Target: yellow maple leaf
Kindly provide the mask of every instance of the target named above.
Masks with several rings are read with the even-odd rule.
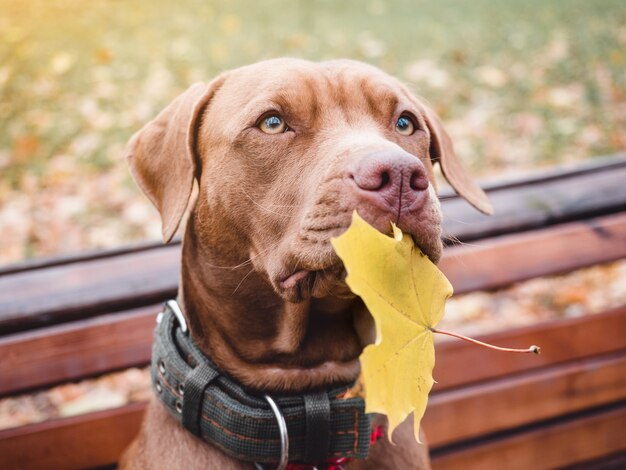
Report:
[[[386,414],[389,421],[388,435],[413,412],[415,438],[419,441],[419,424],[425,412],[428,396],[434,381],[432,376],[435,360],[433,334],[431,330],[442,318],[446,299],[452,295],[452,286],[442,273],[414,244],[410,235],[404,234],[393,224],[393,238],[378,231],[365,222],[355,211],[350,228],[339,237],[332,240],[332,245],[343,262],[348,274],[346,281],[351,290],[361,297],[375,320],[376,328],[376,342],[366,347],[360,357],[365,393],[366,412]]]

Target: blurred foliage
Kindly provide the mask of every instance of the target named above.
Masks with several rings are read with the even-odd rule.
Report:
[[[121,156],[128,137],[192,82],[209,79],[220,71],[267,58],[286,55],[318,60],[345,57],[367,61],[403,79],[430,101],[444,119],[462,157],[480,175],[518,171],[532,167],[576,160],[626,149],[626,7],[623,0],[584,1],[492,0],[385,1],[375,0],[212,1],[208,0],[146,1],[0,0],[0,234],[0,261],[116,244],[159,235],[159,219],[132,183]]]

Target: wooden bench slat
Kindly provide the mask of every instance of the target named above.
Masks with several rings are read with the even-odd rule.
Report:
[[[494,216],[487,216],[476,211],[468,211],[465,202],[459,197],[441,200],[444,216],[444,235],[449,234],[463,241],[470,241],[503,234],[525,231],[565,222],[598,216],[626,209],[626,187],[623,183],[626,179],[626,159],[624,155],[615,159],[614,164],[588,172],[564,174],[551,178],[542,178],[526,181],[522,180],[516,184],[512,181],[504,185],[497,185],[486,191],[493,205],[495,212]]]
[[[521,175],[500,176],[494,179],[490,180],[481,181],[481,187],[486,191],[493,191],[523,185],[535,185],[544,182],[552,181],[567,178],[574,178],[578,176],[594,173],[609,172],[626,167],[626,152],[590,158],[584,161],[574,163],[534,169],[525,172]],[[449,187],[445,187],[440,192],[441,199],[460,198],[453,189]]]
[[[160,249],[164,246],[161,240],[157,239],[151,240],[143,240],[126,244],[112,248],[96,248],[83,250],[76,252],[62,253],[49,256],[39,257],[26,259],[13,263],[0,265],[0,277],[22,272],[33,271],[55,267],[100,259],[113,258],[133,253]],[[176,236],[170,243],[170,245],[177,245],[181,244],[180,237]]]
[[[448,340],[436,344],[436,362],[433,375],[437,383],[433,389],[439,391],[551,365],[567,362],[626,349],[626,305],[604,313],[537,324],[525,327],[483,335],[480,339],[493,344],[516,348],[525,348],[533,344],[541,345],[542,351],[541,355],[505,354],[476,346],[462,341]]]
[[[537,470],[560,467],[626,450],[626,441],[623,434],[626,424],[626,402],[603,411],[588,413],[521,430],[503,437],[490,438],[481,443],[442,449],[433,451],[433,469],[438,470],[464,468],[485,470],[506,468],[511,470],[532,468]],[[9,468],[16,462],[20,462],[24,468],[34,469],[59,468],[91,468],[115,463],[125,448],[138,431],[145,404],[138,403],[111,410],[44,422],[8,430],[0,431],[0,468]]]
[[[433,470],[479,469],[484,470],[525,470],[529,469],[538,470],[559,468],[626,450],[626,440],[623,433],[626,428],[626,402],[618,406],[612,407],[607,410],[566,418],[553,423],[544,424],[509,436],[489,439],[482,443],[476,443],[442,452],[433,452]]]
[[[33,470],[64,469],[69,470],[102,467],[116,463],[124,450],[138,432],[145,408],[145,403],[135,403],[118,408],[66,418],[57,419],[7,430],[0,431],[0,468],[7,469],[19,468]]]
[[[149,361],[156,314],[160,309],[160,304],[111,315],[107,315],[14,335],[0,339],[0,395],[15,393],[22,390],[84,378],[114,370],[145,364]]]
[[[626,349],[617,353],[529,372],[519,376],[511,376],[454,390],[434,394],[430,397],[423,424],[431,448],[501,431],[626,399]]]
[[[621,470],[626,469],[626,450],[608,455],[604,455],[598,458],[578,463],[567,467],[567,470]]]
[[[83,263],[59,266],[31,272],[26,272],[0,277],[0,334],[8,333],[91,316],[98,314],[154,304],[176,295],[179,276],[179,246],[168,247],[157,250],[148,250],[117,257],[93,260]]]
[[[583,222],[573,222],[536,231],[500,237],[481,241],[474,244],[447,248],[439,266],[455,288],[455,294],[498,288],[536,277],[557,274],[596,264],[614,261],[626,257],[626,211],[618,214],[587,220]]]
[[[0,395],[11,394],[24,390],[76,379],[149,362],[155,314],[161,307],[153,306],[132,311],[99,317],[14,335],[0,339]],[[438,382],[433,389],[439,391],[541,367],[626,349],[626,306],[606,312],[572,319],[567,319],[484,335],[480,339],[513,347],[526,347],[533,343],[541,344],[544,352],[538,356],[503,354],[455,340],[439,342],[436,347],[437,355],[434,376]]]

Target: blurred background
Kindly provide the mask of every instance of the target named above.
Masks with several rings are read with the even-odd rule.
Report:
[[[66,426],[61,419],[47,430],[51,445],[42,437],[25,453],[44,456],[45,468],[52,468],[47,452],[73,443],[88,456],[107,445],[83,445],[84,437],[93,436],[89,412],[130,407],[138,427],[142,404],[152,395],[147,367],[157,299],[140,293],[177,288],[178,264],[172,264],[171,277],[143,289],[149,274],[166,272],[166,255],[178,260],[177,246],[147,250],[143,258],[108,255],[113,259],[68,262],[65,255],[161,240],[159,215],[133,182],[122,154],[129,137],[193,82],[208,81],[221,71],[281,55],[316,60],[348,58],[369,62],[400,78],[429,102],[442,118],[464,162],[481,181],[518,176],[557,165],[569,165],[626,150],[626,2],[622,0],[341,0],[263,0],[131,0],[0,0],[0,435],[0,448],[15,451],[7,433],[26,424],[85,414],[90,433],[77,429],[59,446],[54,433]],[[447,303],[442,328],[473,334],[509,331],[546,322],[613,318],[610,310],[626,306],[626,263],[625,259],[507,285],[497,290],[479,290],[456,296]],[[610,383],[574,376],[570,384],[589,385],[600,404],[614,393]],[[554,348],[586,356],[589,338],[580,337]],[[602,352],[625,347],[619,328],[602,338]],[[549,382],[538,382],[542,402],[548,403],[560,389]],[[125,422],[101,433],[106,438],[137,430]],[[116,276],[138,258],[138,269],[119,280]],[[616,388],[623,387],[623,369],[614,369],[613,375]],[[584,446],[566,440],[565,449],[591,448],[586,435]],[[581,254],[569,245],[562,257],[576,258]],[[529,400],[521,399],[520,415],[527,415]],[[536,253],[529,253],[543,269],[547,263]],[[568,387],[563,401],[579,399]],[[33,321],[20,330],[10,322]],[[122,445],[105,457],[118,458]],[[478,360],[475,370],[491,368]],[[552,360],[547,346],[542,357]]]
[[[433,105],[445,122],[462,158],[479,178],[518,174],[530,169],[581,160],[626,149],[626,9],[623,0],[516,1],[458,0],[417,1],[347,0],[240,1],[178,0],[148,1],[0,0],[0,263],[160,238],[159,217],[134,185],[122,157],[127,138],[192,82],[209,80],[220,71],[275,56],[295,56],[315,60],[345,57],[369,62],[404,80]]]

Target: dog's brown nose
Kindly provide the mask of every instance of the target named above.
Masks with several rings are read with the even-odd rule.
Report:
[[[424,165],[414,156],[405,152],[398,151],[392,152],[384,152],[380,151],[364,155],[353,167],[351,175],[358,188],[365,191],[375,193],[384,199],[391,205],[395,206],[397,201],[401,199],[409,204],[415,201],[422,192],[428,189],[429,182]]]

